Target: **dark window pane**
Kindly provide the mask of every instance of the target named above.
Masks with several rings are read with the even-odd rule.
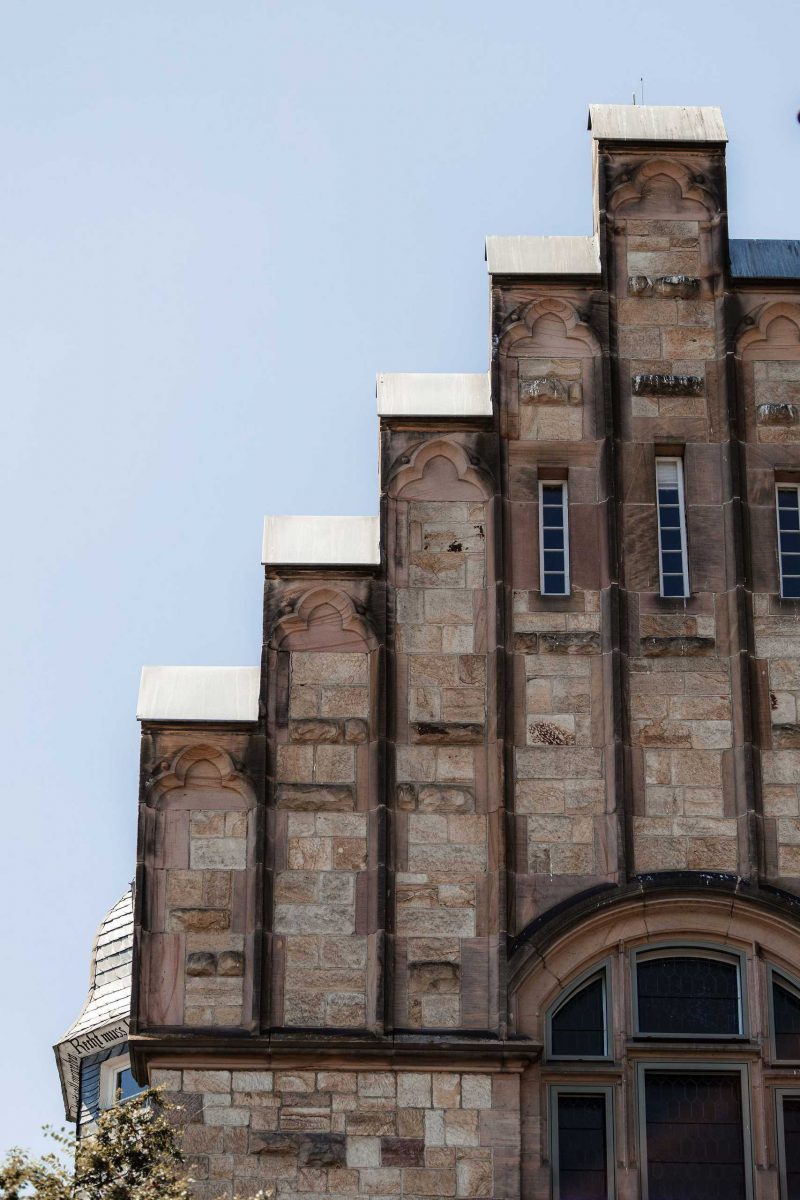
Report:
[[[784,577],[782,585],[782,593],[785,598],[800,598],[800,578],[796,577]]]
[[[564,526],[563,515],[563,510],[560,506],[557,508],[546,506],[542,508],[542,524],[546,527],[555,527],[560,529]]]
[[[561,505],[563,500],[563,485],[550,485],[544,484],[542,487],[542,503],[554,505],[556,504]]]
[[[693,1074],[661,1073],[647,1071],[645,1097],[649,1200],[737,1200],[746,1196],[740,1077],[736,1074]]]
[[[563,549],[564,545],[564,533],[562,528],[551,528],[545,527],[543,530],[543,545],[544,549]]]
[[[800,529],[800,514],[796,508],[792,509],[783,509],[779,510],[779,526],[781,530],[796,530]]]
[[[800,533],[796,532],[782,532],[780,536],[780,544],[782,552],[787,553],[800,553]]]
[[[607,1194],[606,1124],[604,1097],[595,1095],[558,1095],[559,1192],[561,1200],[606,1200]]]
[[[800,1059],[800,998],[790,989],[781,985],[777,980],[773,980],[773,1009],[775,1048],[778,1059]]]
[[[787,554],[783,554],[781,562],[782,571],[785,576],[795,576],[800,575],[800,554],[791,553]]]
[[[679,505],[679,493],[677,488],[668,488],[660,487],[658,490],[658,500],[660,505]]]
[[[663,577],[663,585],[662,592],[665,597],[681,597],[686,595],[686,589],[682,575],[668,575]]]
[[[543,554],[543,563],[545,572],[563,572],[564,566],[564,556],[563,551],[549,551],[545,550]]]
[[[660,509],[659,517],[660,525],[664,528],[680,528],[680,510],[676,507],[669,507]]]
[[[142,1089],[138,1083],[136,1082],[130,1069],[125,1069],[117,1073],[116,1081],[115,1092],[120,1092],[120,1099],[124,1101],[129,1098],[138,1094]]]
[[[778,506],[781,508],[798,508],[798,492],[794,489],[779,489],[777,494],[778,498]]]
[[[662,569],[665,574],[683,574],[683,558],[680,552],[664,551],[662,554]]]
[[[675,551],[680,551],[682,547],[681,529],[669,529],[661,528],[661,546],[662,550]]]
[[[785,1154],[787,1193],[786,1200],[800,1200],[800,1096],[784,1096],[783,1101],[784,1146]]]
[[[606,1053],[603,993],[605,981],[600,977],[584,986],[560,1006],[551,1019],[551,1048],[553,1056],[602,1056]]]
[[[735,964],[718,960],[695,957],[669,956],[638,962],[637,969],[639,1032],[669,1034],[740,1034],[738,969]]]
[[[546,594],[557,595],[561,595],[565,593],[565,575],[562,573],[546,573],[544,576],[544,586],[543,590]]]

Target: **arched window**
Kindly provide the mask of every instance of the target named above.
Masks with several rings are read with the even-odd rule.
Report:
[[[609,1029],[610,968],[608,962],[578,977],[558,999],[547,1015],[547,1054],[548,1058],[565,1059],[605,1058],[609,1056],[611,1040]]]
[[[634,1031],[637,1036],[709,1038],[740,1037],[745,1033],[746,1017],[742,981],[743,965],[742,956],[735,952],[721,951],[711,946],[661,946],[633,951],[633,1009]]]
[[[770,995],[772,1053],[775,1059],[781,1061],[800,1061],[800,985],[774,967],[770,967],[768,978]]]

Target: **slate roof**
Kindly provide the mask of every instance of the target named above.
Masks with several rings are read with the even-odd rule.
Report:
[[[133,941],[133,893],[130,887],[105,916],[97,932],[92,949],[88,995],[82,1011],[55,1047],[67,1118],[75,1121],[77,1112],[80,1058],[88,1054],[121,1041],[127,1037],[130,1006]]]
[[[737,278],[777,279],[781,278],[800,279],[800,240],[764,239],[731,239],[729,243],[731,276]]]

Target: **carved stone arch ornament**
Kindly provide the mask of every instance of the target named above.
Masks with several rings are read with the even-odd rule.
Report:
[[[429,484],[435,480],[437,484],[437,499],[486,501],[493,490],[488,474],[474,458],[459,444],[444,437],[422,443],[395,463],[390,476],[388,488],[390,494],[399,499],[431,499]]]
[[[760,358],[758,350],[772,350],[771,356],[795,358],[800,350],[800,305],[789,301],[776,301],[763,304],[745,318],[737,331],[735,346],[737,355],[746,358]]]
[[[239,799],[230,801],[230,808],[249,809],[255,805],[255,792],[249,780],[230,755],[220,747],[206,742],[182,747],[171,760],[163,760],[147,784],[146,802],[149,808],[161,809],[166,806],[174,793],[187,787],[196,788],[221,789],[235,793]]]
[[[302,649],[321,648],[329,644],[331,627],[342,630],[336,641],[340,649],[371,651],[377,647],[377,640],[367,621],[358,611],[352,598],[340,588],[324,584],[313,586],[289,603],[292,610],[283,613],[274,624],[270,640],[273,649]]]
[[[563,327],[563,340],[583,343],[583,356],[587,357],[600,354],[600,347],[594,332],[582,318],[575,306],[564,299],[553,297],[539,297],[516,312],[512,321],[503,331],[500,342],[503,352],[508,355],[517,353],[513,346],[522,341],[535,341],[537,336],[537,326],[541,322],[548,326],[559,322]]]
[[[646,161],[633,171],[624,173],[611,183],[606,207],[610,213],[616,213],[626,206],[644,202],[660,185],[664,185],[675,194],[679,193],[683,202],[692,201],[700,205],[709,217],[718,214],[719,206],[703,174],[693,174],[685,164],[673,159],[659,157]]]

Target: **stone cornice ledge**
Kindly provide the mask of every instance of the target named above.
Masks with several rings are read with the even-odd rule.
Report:
[[[310,567],[323,568],[335,566],[360,567],[376,567],[380,565],[380,532],[378,516],[267,516],[264,520],[262,563],[270,567]]]
[[[430,1070],[437,1063],[450,1070],[460,1063],[465,1070],[498,1069],[519,1072],[541,1057],[542,1043],[526,1039],[503,1039],[481,1036],[438,1034],[399,1034],[383,1037],[367,1034],[325,1034],[321,1030],[284,1032],[260,1035],[241,1033],[212,1035],[188,1031],[183,1033],[131,1035],[129,1043],[136,1076],[144,1079],[148,1068],[239,1069],[291,1068],[314,1063],[349,1065],[362,1069],[367,1062],[371,1069],[417,1066]]]
[[[451,374],[421,373],[378,373],[376,384],[377,408],[379,417],[388,418],[419,417],[424,418],[490,418],[493,414],[489,373],[455,373]]]

